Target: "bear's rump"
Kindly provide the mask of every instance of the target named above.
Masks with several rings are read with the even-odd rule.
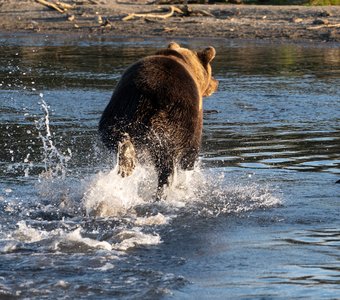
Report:
[[[171,152],[178,153],[183,149],[196,146],[200,141],[201,132],[202,113],[199,106],[201,96],[200,95],[196,83],[184,66],[172,58],[160,56],[151,56],[136,63],[126,70],[118,84],[107,107],[104,112],[100,124],[100,129],[104,143],[111,148],[115,148],[122,134],[127,133],[139,144],[166,144]]]

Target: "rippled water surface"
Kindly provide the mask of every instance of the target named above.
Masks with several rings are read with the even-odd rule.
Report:
[[[212,45],[217,49],[217,56],[213,65],[215,76],[220,82],[219,91],[204,101],[204,136],[199,166],[193,172],[177,174],[166,201],[152,203],[155,175],[152,166],[139,166],[131,177],[122,179],[116,173],[114,156],[106,151],[98,139],[97,126],[101,114],[121,73],[129,64],[167,44],[165,40],[84,39],[80,40],[41,35],[34,38],[29,36],[2,36],[0,46],[0,274],[0,299],[7,299],[248,299],[338,299],[340,294],[340,184],[336,184],[340,173],[340,50],[338,45],[294,45],[210,40],[179,40],[182,45],[196,49]]]

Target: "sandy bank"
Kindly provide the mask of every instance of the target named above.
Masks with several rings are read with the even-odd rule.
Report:
[[[12,0],[0,1],[0,32],[7,33],[23,32],[30,33],[61,33],[65,34],[74,33],[133,37],[137,36],[152,37],[215,37],[245,39],[280,40],[328,42],[340,42],[340,6],[309,7],[297,6],[279,6],[211,5],[189,5],[189,14],[182,6],[178,6],[185,14],[174,12],[172,16],[166,18],[142,17],[135,17],[127,21],[122,19],[132,13],[152,13],[158,15],[165,15],[170,12],[170,7],[166,5],[160,6],[156,5],[144,4],[140,1],[131,3],[117,3],[113,1],[96,1],[98,4],[93,4],[89,1],[64,1],[64,3],[73,4],[73,7],[61,12],[47,7],[32,0],[20,1]]]

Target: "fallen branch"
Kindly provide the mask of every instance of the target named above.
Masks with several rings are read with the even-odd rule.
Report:
[[[170,6],[170,12],[169,12],[165,14],[161,14],[145,13],[133,13],[129,14],[121,20],[126,21],[127,21],[137,17],[142,18],[150,18],[165,19],[170,18],[176,12],[182,14],[184,14],[182,10],[174,6]]]
[[[73,0],[74,3],[75,1],[75,5],[85,5],[89,4],[92,5],[96,5],[100,4],[100,2],[96,0],[83,0],[85,1],[79,0]]]
[[[193,10],[195,11],[191,11],[195,14],[199,14],[203,16],[211,17],[215,17],[213,14],[205,10]]]
[[[336,23],[338,24],[325,24],[317,26],[307,27],[307,29],[312,30],[323,28],[340,28],[340,23]]]
[[[59,6],[53,3],[43,0],[35,0],[36,2],[41,4],[45,6],[53,9],[59,11],[57,12],[64,13],[65,11],[66,10],[59,7]]]
[[[73,5],[66,3],[58,1],[57,0],[56,5],[62,9],[64,9],[64,11],[70,9],[74,8],[74,5]]]

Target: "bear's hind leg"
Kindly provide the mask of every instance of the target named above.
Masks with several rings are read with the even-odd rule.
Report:
[[[118,172],[122,177],[126,177],[131,175],[135,167],[136,163],[136,153],[135,148],[133,144],[129,135],[129,134],[125,133],[124,135],[123,133],[121,140],[118,144]]]
[[[180,161],[180,165],[182,170],[193,170],[198,157],[198,148],[194,148],[189,151],[182,157]]]
[[[156,201],[158,201],[164,199],[164,188],[170,185],[171,176],[172,178],[174,171],[174,164],[171,159],[167,159],[163,157],[163,158],[162,162],[158,161],[160,163],[156,163],[156,167],[158,175],[158,185],[156,195]]]

